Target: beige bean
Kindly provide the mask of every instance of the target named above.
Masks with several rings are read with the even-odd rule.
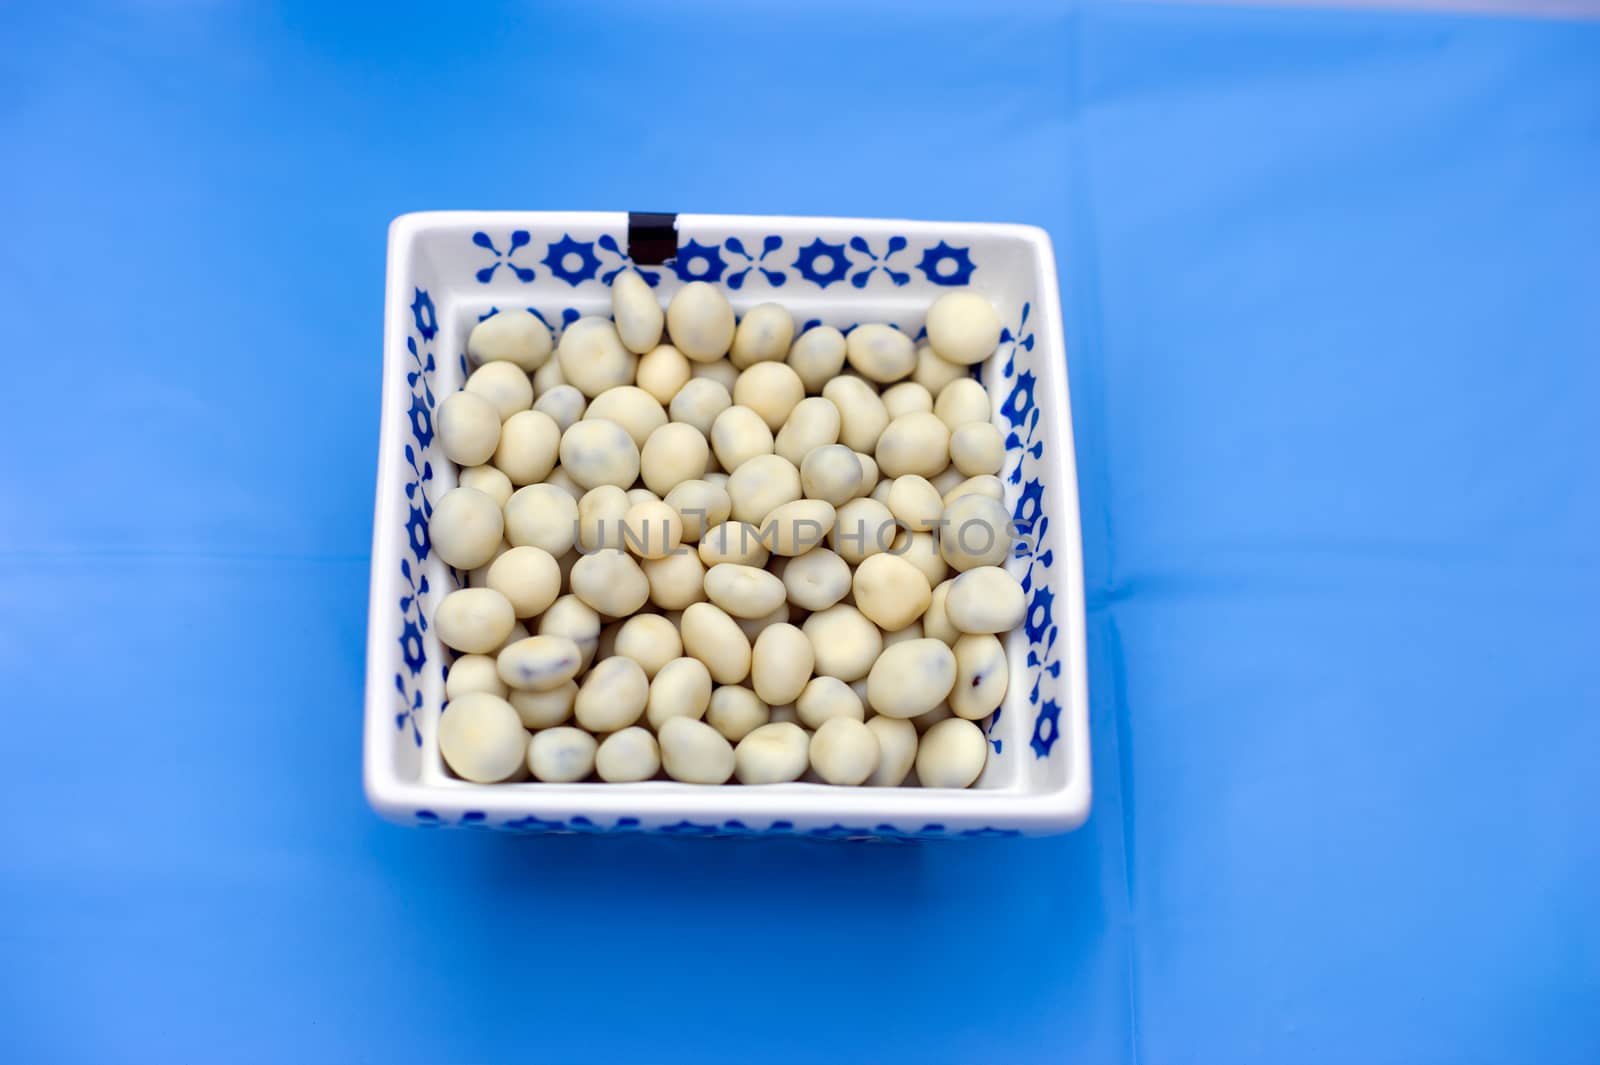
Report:
[[[910,530],[924,532],[936,529],[944,507],[940,494],[927,478],[915,474],[907,474],[887,482],[890,486],[887,502],[888,509],[899,524]]]
[[[630,506],[625,490],[615,485],[602,485],[589,490],[577,503],[577,543],[582,551],[590,553],[606,548],[621,549],[623,524]]]
[[[505,421],[492,459],[494,466],[504,472],[513,485],[522,486],[543,481],[554,468],[563,434],[553,419],[542,411],[524,410],[513,414]]]
[[[880,752],[876,735],[863,722],[836,716],[824,722],[812,736],[809,751],[812,767],[823,780],[833,785],[852,786],[863,784],[877,768]]]
[[[814,657],[809,640],[800,629],[790,624],[781,623],[768,626],[755,640],[752,652],[751,679],[756,694],[767,704],[778,705],[794,702],[811,678]]]
[[[836,523],[836,510],[829,504],[820,500],[802,499],[782,504],[772,509],[760,526],[760,536],[773,554],[785,557],[795,556],[808,552],[824,543]]]
[[[911,339],[891,325],[873,323],[856,326],[846,337],[847,351],[846,355],[849,365],[867,379],[881,383],[893,382],[909,375],[915,365],[915,350]]]
[[[921,736],[916,758],[916,769],[919,781],[923,787],[942,788],[969,788],[981,775],[987,759],[988,744],[981,730],[969,720],[950,718],[933,725]]]
[[[458,487],[448,491],[436,502],[428,530],[430,543],[436,554],[448,565],[461,570],[475,569],[489,562],[499,550],[504,529],[504,519],[501,508],[491,496],[472,488]]]
[[[697,362],[709,362],[720,359],[729,352],[735,333],[735,317],[728,300],[719,288],[702,281],[692,281],[680,288],[671,298],[666,313],[666,325],[675,346],[689,358]]]
[[[758,526],[775,507],[803,498],[799,471],[788,461],[774,454],[758,454],[738,465],[730,475],[728,487],[733,519]]]
[[[484,654],[467,654],[459,657],[450,665],[446,679],[445,692],[447,700],[454,699],[471,692],[486,692],[504,699],[510,690],[499,677],[494,657]]]
[[[584,420],[604,420],[614,422],[623,427],[636,447],[642,449],[653,431],[669,423],[666,411],[652,395],[643,389],[632,385],[612,387],[593,398],[584,414]]]
[[[920,412],[931,413],[933,409],[933,396],[925,387],[912,381],[905,381],[890,387],[881,394],[886,410],[892,421],[906,414]]]
[[[487,588],[464,588],[449,592],[435,609],[433,621],[437,636],[445,646],[464,653],[486,654],[495,651],[510,633],[516,620],[512,606],[500,592]]]
[[[802,630],[811,642],[815,659],[814,669],[817,674],[836,677],[847,682],[865,677],[882,650],[882,635],[879,629],[854,606],[840,604],[812,614],[802,624]]]
[[[798,721],[807,728],[814,730],[830,718],[845,717],[860,721],[866,719],[862,700],[850,684],[831,676],[817,676],[809,680],[795,701],[795,708]]]
[[[641,476],[646,486],[659,496],[665,496],[681,483],[700,479],[706,474],[710,457],[709,444],[697,428],[681,423],[669,423],[656,429],[646,442],[641,453]]]
[[[583,417],[587,408],[587,399],[579,390],[570,385],[560,384],[542,392],[532,408],[552,418],[563,433]]]
[[[717,684],[737,684],[748,676],[751,656],[750,640],[729,615],[711,603],[700,602],[690,605],[684,612],[681,625],[685,653],[704,662]]]
[[[837,509],[834,529],[829,538],[829,545],[839,556],[852,565],[858,565],[867,557],[888,550],[893,541],[895,531],[894,518],[886,506],[868,497],[850,501]]]
[[[500,650],[497,656],[497,669],[500,677],[510,688],[518,690],[547,691],[557,687],[574,678],[583,666],[583,658],[576,642],[566,636],[552,635],[539,635],[516,640]]]
[[[669,405],[692,378],[691,362],[671,345],[662,344],[657,346],[641,357],[636,374],[636,384],[663,405]]]
[[[533,387],[526,372],[514,363],[502,361],[484,363],[468,377],[463,387],[465,391],[479,395],[494,407],[503,422],[517,412],[529,410],[533,401]]]
[[[663,724],[658,733],[658,738],[663,767],[669,776],[681,782],[703,784],[722,784],[732,777],[735,766],[733,747],[718,731],[702,721],[686,717],[672,717]]]
[[[749,408],[735,405],[718,414],[711,428],[710,445],[722,467],[729,471],[735,471],[754,457],[772,454],[775,446],[772,432],[760,415]]]
[[[581,681],[574,707],[574,716],[579,725],[590,732],[605,733],[614,732],[633,725],[644,712],[648,696],[649,682],[639,664],[631,659],[619,656],[605,658],[597,662]]]
[[[639,357],[625,347],[613,323],[608,318],[589,316],[580,318],[565,330],[556,349],[563,379],[591,399],[612,388],[632,384]]]
[[[713,686],[711,676],[704,663],[695,658],[681,657],[665,664],[651,680],[646,712],[646,719],[650,727],[659,731],[668,718],[678,716],[690,717],[697,720],[703,716],[709,706]]]
[[[941,555],[938,538],[932,533],[924,532],[912,533],[902,527],[897,533],[888,553],[904,559],[919,570],[927,581],[930,589],[946,579],[949,574],[949,567]]]
[[[859,496],[865,472],[855,453],[843,445],[828,444],[813,448],[805,457],[800,467],[801,488],[807,498],[824,501],[837,507]]]
[[[934,412],[952,431],[969,422],[989,422],[992,414],[991,401],[987,392],[979,382],[968,376],[948,384],[938,395],[935,401]]]
[[[732,406],[731,391],[718,381],[707,378],[693,378],[680,388],[670,401],[669,413],[673,421],[691,425],[709,438],[717,416]]]
[[[696,552],[683,549],[659,559],[648,559],[641,562],[641,567],[648,581],[650,601],[664,610],[681,610],[696,602],[704,601],[703,581],[706,568]]]
[[[808,330],[795,340],[787,356],[787,361],[802,379],[808,393],[815,395],[821,392],[826,384],[841,373],[845,362],[847,346],[844,336],[835,327],[822,325]]]
[[[909,473],[931,478],[949,466],[950,430],[938,417],[929,412],[914,412],[894,419],[885,429],[878,440],[874,455],[883,476],[896,478]]]
[[[920,570],[905,559],[890,553],[879,553],[864,559],[857,567],[851,584],[856,608],[880,629],[887,631],[902,629],[914,622],[926,609],[931,599],[931,587]]]
[[[569,680],[556,687],[545,691],[511,690],[507,698],[517,712],[525,728],[535,730],[554,727],[570,719],[578,688],[575,682]]]
[[[496,361],[513,363],[526,373],[537,371],[549,361],[553,345],[549,328],[536,316],[526,310],[510,309],[495,314],[475,325],[468,336],[466,347],[468,357],[475,364],[481,365]]]
[[[1000,319],[993,306],[986,297],[970,289],[961,289],[944,294],[930,306],[926,322],[928,342],[941,358],[960,365],[970,365],[982,361],[996,350],[1002,330]]]
[[[626,513],[623,521],[622,540],[624,548],[639,558],[657,560],[680,549],[683,533],[682,522],[675,510],[663,501],[652,498],[633,504]]]
[[[538,634],[542,636],[561,636],[569,639],[579,648],[581,668],[586,668],[596,654],[601,626],[600,615],[575,595],[569,594],[559,598],[539,619]]]
[[[878,715],[868,720],[866,724],[878,742],[880,754],[878,766],[865,782],[869,786],[900,786],[914,765],[918,743],[918,732],[911,721]]]
[[[842,417],[839,441],[857,452],[872,452],[881,434],[889,423],[889,417],[880,396],[870,384],[859,377],[841,376],[830,380],[822,387],[822,395],[835,405]]]
[[[678,628],[669,619],[657,614],[638,614],[624,621],[618,629],[613,648],[615,655],[631,659],[639,664],[647,678],[653,678],[667,663],[680,657],[683,650]]]
[[[575,482],[588,489],[608,484],[627,490],[638,477],[640,468],[639,451],[632,438],[622,426],[609,420],[587,417],[575,424],[560,436],[559,453],[561,464]]]
[[[851,590],[852,574],[848,564],[833,551],[819,547],[790,559],[784,570],[782,579],[786,589],[789,602],[803,610],[816,611],[827,609],[842,600]]]
[[[735,775],[741,784],[752,785],[784,783],[799,780],[809,765],[809,737],[805,731],[791,722],[774,721],[751,730],[739,742],[735,749]]]
[[[959,480],[946,489],[942,497],[944,505],[948,506],[956,500],[965,496],[978,495],[998,501],[1004,501],[1004,486],[999,477],[992,475],[979,475]],[[959,478],[960,472],[951,468],[955,475]]]
[[[693,362],[691,368],[692,378],[701,378],[713,380],[722,386],[730,395],[739,374],[738,368],[734,367],[730,360],[725,358],[706,362]]]
[[[448,767],[459,777],[477,783],[494,783],[511,777],[520,771],[528,738],[516,713],[506,700],[485,692],[472,692],[451,701],[440,718],[437,733],[440,754]]]
[[[925,638],[899,643],[885,650],[872,666],[868,678],[868,702],[875,711],[886,716],[908,719],[926,713],[945,700],[955,683],[957,667],[955,653],[939,639]]]
[[[557,726],[536,733],[527,744],[527,767],[537,780],[548,783],[570,783],[585,780],[593,770],[597,747],[595,738],[581,729],[568,726]]]
[[[955,570],[964,571],[981,566],[998,566],[1010,556],[1012,547],[1011,516],[1003,504],[986,496],[973,494],[960,497],[946,506],[942,518],[943,525],[940,531],[940,552],[945,561]]]
[[[703,479],[688,479],[679,482],[665,494],[664,501],[679,515],[684,543],[698,543],[708,529],[726,522],[731,514],[731,501],[725,488]]]
[[[999,429],[988,422],[971,422],[963,424],[952,432],[949,445],[951,462],[967,476],[994,475],[999,473],[1003,465],[1005,453],[1004,439]]]
[[[946,609],[951,624],[963,633],[982,634],[1005,633],[1021,624],[1026,615],[1026,597],[1018,580],[1000,567],[989,565],[971,568],[956,577],[948,594]]]
[[[439,441],[446,457],[460,466],[477,466],[489,461],[499,441],[503,419],[494,403],[478,392],[460,391],[448,396],[440,403],[436,417]]]
[[[518,618],[528,618],[542,613],[559,597],[561,589],[561,572],[556,560],[548,552],[533,546],[512,547],[490,564],[487,576],[487,586],[499,592],[510,602]]]
[[[571,575],[572,592],[600,614],[612,617],[628,616],[638,610],[649,599],[649,582],[633,557],[620,550],[608,548],[584,556],[575,563]]]
[[[595,756],[595,772],[603,780],[610,783],[624,783],[650,780],[660,770],[660,756],[656,739],[648,730],[638,727],[630,727],[609,735],[601,742]]]
[[[788,352],[794,336],[795,325],[791,313],[779,303],[766,302],[751,308],[738,323],[731,346],[730,359],[736,367],[743,369],[761,362],[782,360]]]
[[[457,480],[461,487],[473,488],[490,496],[503,508],[515,490],[509,479],[502,471],[491,465],[481,465],[462,469]]]
[[[722,686],[713,691],[704,721],[709,724],[731,743],[737,743],[753,730],[769,722],[769,707],[748,688],[740,686]]]
[[[838,441],[841,421],[838,409],[832,402],[822,396],[812,396],[798,401],[775,437],[775,452],[803,470],[804,459],[815,449],[834,444]]]
[[[916,365],[912,373],[912,381],[922,385],[936,398],[945,386],[956,380],[968,377],[967,367],[952,363],[939,357],[928,344],[924,343],[917,347],[916,356]]]
[[[551,357],[547,362],[531,375],[531,379],[535,397],[540,396],[553,389],[566,384],[561,368],[559,360]]]
[[[728,521],[720,524],[708,530],[698,546],[698,553],[701,560],[707,567],[722,563],[733,563],[760,567],[765,566],[770,556],[770,552],[755,526],[739,521]]]
[[[642,356],[660,344],[665,318],[664,312],[648,282],[635,270],[625,269],[612,279],[612,313],[620,340],[627,349]]]
[[[956,680],[949,697],[949,704],[954,715],[971,720],[982,720],[1002,704],[1009,684],[1008,667],[1003,645],[994,635],[976,635],[964,635],[956,641],[953,650],[956,660]]]
[[[783,362],[759,362],[742,371],[735,383],[732,394],[735,405],[746,407],[756,412],[775,434],[783,425],[792,411],[805,396],[804,386],[796,372]]]

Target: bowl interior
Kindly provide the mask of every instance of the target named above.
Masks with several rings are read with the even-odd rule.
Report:
[[[1006,638],[1011,677],[1005,702],[986,728],[993,753],[976,790],[1011,795],[1059,794],[1086,770],[1085,730],[1071,728],[1083,680],[1071,672],[1072,649],[1082,641],[1077,516],[1059,328],[1043,328],[1041,287],[1055,280],[1032,232],[1016,228],[877,221],[679,216],[678,256],[667,264],[638,266],[663,300],[689,279],[719,283],[739,313],[771,299],[790,309],[800,329],[823,323],[847,331],[859,323],[886,322],[920,338],[928,305],[951,286],[972,285],[992,299],[1006,326],[998,352],[973,372],[989,391],[1008,452],[1001,477],[1019,540],[1008,567],[1023,583],[1030,605],[1025,623]],[[514,306],[538,314],[557,335],[580,316],[610,314],[609,280],[626,265],[626,215],[497,215],[423,216],[391,250],[383,441],[375,535],[373,616],[370,634],[369,711],[383,727],[369,728],[367,757],[396,780],[440,792],[484,792],[453,777],[442,764],[434,738],[450,652],[439,643],[428,620],[439,600],[465,580],[428,550],[427,527],[433,502],[456,483],[456,470],[440,451],[431,418],[440,400],[461,387],[469,368],[464,353],[467,334],[483,318]],[[659,781],[633,785],[592,784],[561,787],[668,793],[693,786]],[[857,791],[804,782],[761,789],[779,794]],[[550,784],[495,785],[498,790],[538,794]],[[728,788],[728,804],[738,806],[740,788]]]

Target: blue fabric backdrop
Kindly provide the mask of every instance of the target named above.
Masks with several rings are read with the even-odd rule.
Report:
[[[1600,549],[1600,299],[1600,26],[1549,21],[1138,5],[559,5],[342,7],[168,2],[0,8],[0,308],[13,447],[0,477],[0,661],[10,698],[0,788],[0,1021],[19,1061],[559,1061],[1588,1062],[1600,1059]],[[1097,805],[1081,832],[1051,841],[912,847],[493,838],[387,828],[362,804],[358,745],[386,221],[401,211],[447,207],[666,209],[1021,220],[1049,227],[1062,262],[1086,544]]]

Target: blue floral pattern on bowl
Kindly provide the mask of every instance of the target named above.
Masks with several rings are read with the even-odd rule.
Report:
[[[635,265],[614,236],[596,233],[591,241],[567,233],[538,243],[528,229],[471,233],[472,246],[491,257],[470,267],[471,283],[488,285],[501,273],[525,285],[537,277],[535,262],[552,278],[576,289],[588,285],[608,286],[623,269],[634,268],[654,287],[668,270],[680,282],[703,280],[739,291],[755,278],[772,288],[806,286],[824,290],[841,281],[858,290],[876,282],[887,291],[910,284],[913,269],[935,286],[966,286],[980,269],[969,248],[942,240],[919,246],[899,235],[794,238],[773,234],[761,238],[687,239],[665,266]],[[1050,759],[1059,738],[1061,706],[1044,680],[1060,681],[1064,647],[1052,570],[1057,561],[1050,545],[1044,465],[1046,447],[1036,374],[1018,355],[1035,351],[1034,305],[1024,302],[1016,321],[1002,331],[997,381],[988,382],[1004,424],[1006,456],[1001,475],[1015,499],[1013,514],[1018,534],[1013,567],[1028,598],[1023,628],[1027,646],[1028,703],[1034,718],[1028,743],[1034,759]],[[399,561],[402,592],[396,602],[401,668],[393,673],[395,727],[421,748],[429,622],[436,592],[426,573],[431,548],[428,533],[437,479],[428,455],[435,436],[437,355],[432,346],[441,329],[429,290],[415,286],[405,342],[410,403],[406,411],[405,554]],[[839,823],[803,828],[783,819],[758,827],[736,820],[647,824],[628,816],[604,824],[585,816],[556,819],[491,815],[481,810],[441,814],[425,808],[414,810],[416,825],[541,834],[640,833],[702,837],[925,840],[1021,835],[1013,829]],[[527,306],[558,334],[584,313],[571,306],[556,311]],[[989,719],[989,740],[997,754],[1003,746],[995,732],[1003,710]],[[500,311],[502,303],[476,315],[480,321]]]

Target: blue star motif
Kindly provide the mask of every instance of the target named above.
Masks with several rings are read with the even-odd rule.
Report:
[[[794,265],[806,279],[824,288],[835,282],[844,280],[849,271],[851,264],[843,244],[829,244],[817,238],[800,250]]]
[[[424,340],[432,340],[437,331],[437,322],[434,306],[428,293],[420,288],[414,288],[415,296],[411,308],[417,330]]]
[[[426,560],[431,545],[428,531],[428,524],[420,508],[411,506],[407,526],[412,551],[419,560]]]
[[[527,230],[515,230],[510,235],[510,242],[506,252],[501,253],[488,235],[480,231],[473,234],[472,243],[493,253],[495,261],[488,266],[477,270],[474,275],[477,281],[486,285],[490,282],[501,265],[505,265],[523,283],[531,282],[535,277],[535,271],[530,267],[523,267],[513,261],[514,253],[531,242],[531,237]]]
[[[594,242],[580,242],[565,234],[560,240],[551,243],[542,261],[554,275],[574,286],[595,277],[601,265],[594,251]]]
[[[1020,427],[1034,408],[1035,402],[1034,391],[1036,379],[1032,371],[1025,371],[1020,374],[1001,407],[1001,412],[1014,427]]]
[[[427,662],[420,629],[416,621],[408,618],[404,621],[399,641],[402,651],[404,662],[413,675],[419,674]]]
[[[1024,628],[1031,644],[1037,644],[1042,641],[1052,621],[1054,596],[1048,585],[1040,584],[1034,591],[1024,622]]]
[[[1026,483],[1018,499],[1013,516],[1015,521],[1019,527],[1030,530],[1042,513],[1043,484],[1038,479],[1030,479]]]
[[[1030,745],[1038,757],[1043,758],[1049,755],[1051,748],[1059,737],[1059,726],[1058,721],[1061,708],[1054,700],[1046,700],[1043,705],[1036,720]]]
[[[938,245],[925,250],[917,268],[922,271],[930,282],[944,286],[963,286],[968,284],[975,269],[969,249],[953,247],[941,240]]]
[[[412,428],[413,435],[422,448],[428,448],[433,438],[433,429],[431,421],[431,413],[421,397],[413,393],[412,404],[408,413]]]
[[[691,240],[679,248],[673,262],[673,268],[679,279],[685,282],[702,281],[714,284],[720,280],[727,266],[717,245],[703,245],[695,240]]]

